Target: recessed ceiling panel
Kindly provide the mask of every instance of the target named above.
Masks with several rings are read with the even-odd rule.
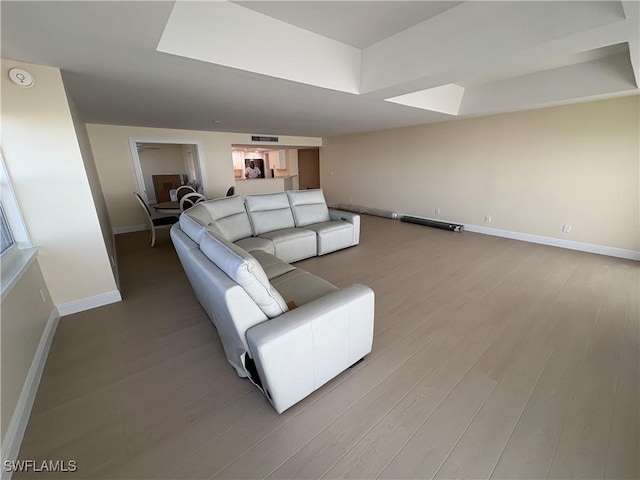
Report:
[[[471,115],[520,110],[575,101],[585,98],[596,98],[625,92],[629,95],[637,94],[634,74],[628,52],[623,52],[617,54],[588,61],[485,84],[466,89],[464,98],[460,110],[460,114]]]
[[[387,99],[387,101],[417,108],[453,115],[458,115],[465,89],[457,84],[448,84]]]
[[[177,2],[170,16],[157,48],[162,52],[302,83],[349,93],[359,93],[361,50],[229,2],[214,1],[210,2]]]
[[[483,64],[494,62],[501,64],[518,61],[527,49],[611,24],[618,23],[626,18],[620,2],[593,1],[537,2],[502,1],[494,2],[471,1],[447,11],[435,18],[421,23],[363,50],[362,84],[361,93],[370,93],[422,78],[438,77],[438,84],[458,82],[462,72],[470,67],[481,68]],[[447,82],[441,82],[447,75],[459,77]]]
[[[458,1],[349,1],[345,2],[331,1],[236,1],[237,4],[291,24],[358,48],[365,48],[388,37],[455,7],[462,2]]]

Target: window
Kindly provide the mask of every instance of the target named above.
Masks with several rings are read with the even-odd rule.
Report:
[[[29,266],[36,258],[37,248],[32,247],[31,241],[21,214],[17,200],[1,152],[0,154],[0,236],[1,246],[0,293],[2,302],[27,270]]]
[[[0,221],[2,248],[2,254],[11,250],[11,246],[14,245],[19,248],[28,248],[33,246],[29,235],[16,198],[10,177],[3,158],[2,153],[0,153]]]
[[[4,255],[4,253],[8,251],[13,247],[15,243],[5,216],[4,210],[0,204],[0,255]]]

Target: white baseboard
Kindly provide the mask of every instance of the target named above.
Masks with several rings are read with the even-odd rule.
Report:
[[[115,234],[112,234],[113,250],[113,259],[114,263],[113,268],[115,279],[117,289],[120,290],[119,268],[118,259],[117,245],[116,244]]]
[[[54,308],[48,319],[29,370],[14,412],[7,430],[2,447],[1,464],[2,470],[0,478],[4,480],[9,480],[13,473],[4,470],[5,461],[13,461],[17,460],[20,448],[44,368],[50,348],[60,317],[58,310]]]
[[[567,240],[550,237],[504,230],[482,226],[450,221],[439,218],[417,217],[440,222],[449,222],[463,225],[465,231],[495,236],[546,245],[597,254],[633,260],[640,261],[640,251],[629,250],[620,248]],[[402,213],[398,216],[410,215]]]
[[[113,230],[114,235],[142,231],[149,230],[149,227],[150,228],[148,224],[140,224],[138,225],[134,225],[123,227],[114,227]]]
[[[507,238],[551,246],[569,249],[633,260],[640,261],[640,251],[630,250],[581,242],[567,240],[549,237],[503,230],[475,225],[470,225],[464,224],[464,230],[471,232],[478,233]]]
[[[121,301],[122,299],[119,290],[115,290],[106,293],[73,301],[58,305],[57,306],[60,316],[68,315],[88,310]]]

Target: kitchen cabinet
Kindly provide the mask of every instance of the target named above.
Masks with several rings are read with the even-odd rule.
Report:
[[[286,150],[280,150],[278,151],[268,151],[269,158],[269,162],[270,168],[281,169],[287,169],[286,154]]]
[[[244,170],[244,156],[242,151],[233,151],[232,153],[233,163],[234,169],[240,170]]]

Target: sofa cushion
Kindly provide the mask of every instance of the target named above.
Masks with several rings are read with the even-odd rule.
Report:
[[[279,193],[258,195],[249,195],[245,196],[245,202],[247,210],[253,229],[253,234],[256,236],[269,232],[295,227],[293,216],[286,192]]]
[[[270,254],[275,254],[275,248],[274,243],[270,240],[265,238],[255,237],[250,237],[242,239],[233,242],[238,246],[242,248],[250,253],[257,251],[263,251]]]
[[[201,251],[221,270],[242,287],[258,306],[269,318],[273,318],[287,311],[286,303],[276,289],[272,287],[266,274],[258,261],[250,254],[239,247],[219,236],[208,231],[202,235],[200,246]]]
[[[269,280],[278,277],[296,269],[296,268],[271,254],[259,250],[252,253],[253,255],[260,264]]]
[[[326,222],[330,220],[329,211],[323,193],[322,189],[316,189],[312,190],[294,190],[286,192],[288,197],[293,214],[294,220],[297,227],[302,227],[317,223]]]
[[[179,220],[180,228],[190,239],[199,244],[203,233],[207,230],[207,224],[202,222],[206,220],[201,220],[196,216],[192,216],[185,213],[180,215]]]
[[[293,262],[314,256],[317,254],[317,246],[316,233],[311,230],[303,228],[290,228],[261,234],[259,238],[267,239],[273,242],[275,250],[275,255],[284,261],[289,262]]]
[[[330,221],[309,225],[305,228],[315,231],[317,235],[317,255],[323,255],[341,249],[349,247],[353,245],[353,239],[354,235],[353,231],[354,225],[345,221],[337,220],[339,221]]]
[[[188,215],[186,211],[179,217],[180,226],[181,230],[187,234],[192,240],[199,244],[203,233],[209,231],[215,235],[224,237],[216,225],[212,222],[207,225],[200,220],[201,217]],[[196,207],[192,207],[193,210]],[[209,214],[205,212],[207,216]]]
[[[193,207],[188,210],[184,212],[185,216],[189,216],[203,225],[206,226],[210,225],[213,221],[211,214],[203,204],[203,202],[200,202]]]
[[[295,269],[272,279],[271,283],[278,291],[287,302],[293,301],[298,307],[334,291],[339,290],[335,286],[323,279],[301,269]]]
[[[207,210],[212,220],[222,233],[226,239],[232,242],[248,237],[252,237],[252,231],[250,222],[241,197],[239,196],[231,196],[202,202],[197,205]],[[190,208],[189,213],[192,213]]]

